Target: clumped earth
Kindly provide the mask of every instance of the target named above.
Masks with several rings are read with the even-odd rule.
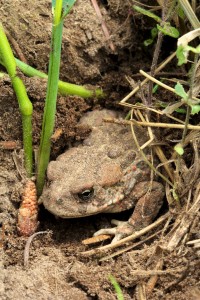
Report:
[[[138,299],[142,288],[155,273],[151,273],[155,268],[162,255],[162,266],[157,266],[162,272],[158,274],[156,286],[148,295],[147,299],[200,299],[199,253],[190,246],[182,246],[172,252],[161,251],[162,237],[157,235],[124,253],[100,262],[97,254],[92,256],[80,254],[94,246],[84,246],[81,241],[90,237],[100,228],[109,226],[112,215],[99,215],[86,218],[69,220],[56,219],[41,206],[39,216],[40,222],[39,231],[46,231],[35,237],[31,245],[28,266],[24,267],[24,251],[27,238],[17,236],[16,220],[23,184],[22,134],[21,121],[17,102],[8,78],[4,77],[0,79],[1,104],[0,109],[0,142],[9,142],[1,145],[0,154],[1,159],[0,174],[0,220],[1,224],[0,247],[0,299],[92,299],[106,300],[117,299],[114,288],[108,279],[110,274],[115,277],[121,288],[125,299]],[[56,129],[62,129],[62,134],[53,142],[51,159],[55,159],[60,154],[73,145],[81,143],[91,130],[77,125],[79,119],[87,111],[95,109],[110,108],[118,110],[122,109],[118,103],[131,89],[125,77],[137,73],[139,69],[150,70],[153,48],[145,49],[142,45],[143,39],[148,37],[152,24],[142,17],[133,17],[131,10],[131,1],[99,1],[100,8],[109,30],[115,50],[110,49],[110,41],[106,41],[98,18],[90,1],[78,0],[65,22],[63,37],[62,58],[60,78],[71,83],[100,87],[108,94],[104,99],[84,99],[73,96],[59,96],[57,106]],[[43,0],[39,2],[0,0],[1,20],[7,31],[9,39],[16,56],[21,59],[25,58],[28,64],[47,73],[51,31],[51,1]],[[34,107],[33,123],[34,147],[38,149],[46,87],[46,80],[24,77],[28,93]],[[198,239],[199,221],[192,226],[188,239]],[[166,102],[171,96],[163,92],[162,97]],[[127,213],[115,217],[128,220]],[[170,54],[166,51],[162,52],[162,60]],[[154,232],[150,233],[135,242],[142,241]],[[166,130],[165,134],[171,137],[171,132]],[[174,66],[169,66],[170,71],[174,72]],[[156,229],[163,230],[163,223]],[[187,149],[188,157],[191,161],[190,152]],[[162,213],[169,208],[164,207]]]

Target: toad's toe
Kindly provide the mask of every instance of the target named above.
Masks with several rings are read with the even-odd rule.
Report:
[[[114,224],[118,226],[114,228],[107,228],[99,230],[96,232],[95,232],[94,236],[102,235],[103,234],[114,235],[114,237],[112,241],[112,243],[114,243],[132,234],[134,230],[132,226],[127,222],[124,222],[116,220],[112,220],[112,224]]]

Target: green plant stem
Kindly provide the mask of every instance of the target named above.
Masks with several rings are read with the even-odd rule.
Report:
[[[74,95],[79,96],[83,98],[99,97],[103,97],[105,96],[102,90],[98,88],[93,90],[89,89],[88,89],[83,86],[78,85],[69,83],[59,80],[58,85],[58,90],[59,94],[64,95]],[[26,75],[30,77],[34,77],[35,76],[41,78],[48,79],[48,75],[30,66],[16,58],[15,57],[15,61],[18,68]],[[2,61],[0,58],[0,62],[3,66],[4,65]]]
[[[25,153],[25,168],[29,177],[31,177],[33,172],[33,161],[32,142],[32,115],[28,116],[24,115],[22,115],[22,119],[23,135],[23,145]]]
[[[58,85],[58,90],[60,94],[65,95],[75,95],[79,96],[83,98],[98,97],[103,97],[104,95],[102,90],[100,89],[96,89],[92,90],[88,89],[83,86],[81,86],[74,84],[69,83],[59,80]],[[42,72],[37,70],[23,62],[18,59],[15,58],[16,63],[20,70],[26,75],[32,77],[32,76],[36,76],[42,78],[48,79],[48,75]]]
[[[124,297],[121,289],[118,283],[115,278],[111,275],[109,275],[109,279],[115,290],[117,295],[117,299],[120,300],[124,300]]]
[[[59,23],[57,20],[56,13],[56,8],[55,10],[54,23],[52,29],[51,50],[50,57],[48,78],[47,91],[43,120],[41,140],[40,144],[38,161],[37,170],[37,189],[38,195],[41,195],[44,184],[45,174],[49,160],[50,154],[51,141],[51,137],[53,132],[55,120],[57,94],[58,88],[59,72],[60,62],[61,46],[62,38],[63,22],[62,18]],[[56,4],[60,1],[57,0]],[[56,25],[55,23],[56,19]]]
[[[0,57],[8,73],[10,78],[19,104],[19,108],[22,116],[23,138],[25,164],[25,167],[27,172],[27,176],[30,177],[32,176],[33,163],[32,140],[32,115],[33,109],[32,104],[29,99],[27,95],[25,87],[22,81],[18,76],[16,69],[16,64],[14,56],[11,48],[3,28],[2,24],[0,22]]]

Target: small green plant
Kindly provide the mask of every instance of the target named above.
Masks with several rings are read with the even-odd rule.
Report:
[[[23,138],[23,142],[25,162],[25,168],[27,172],[27,176],[30,177],[33,175],[33,162],[32,139],[32,115],[33,109],[32,104],[27,95],[26,89],[17,71],[18,67],[25,75],[32,76],[36,76],[42,78],[48,79],[48,83],[42,130],[38,163],[37,183],[39,194],[41,193],[43,187],[46,168],[49,160],[50,150],[51,145],[50,140],[53,131],[56,108],[56,104],[57,92],[63,95],[76,95],[85,98],[94,97],[100,97],[104,96],[102,89],[88,89],[83,86],[81,86],[65,82],[59,80],[59,70],[63,22],[65,17],[69,12],[76,0],[52,0],[53,15],[52,38],[51,47],[52,51],[50,54],[49,69],[49,73],[48,75],[35,69],[15,58],[13,54],[2,25],[0,22],[0,62],[6,69],[10,78],[17,97],[22,118]],[[0,77],[6,76],[1,72]]]
[[[49,162],[51,143],[51,137],[53,133],[55,118],[56,108],[56,104],[58,88],[59,75],[60,61],[61,51],[62,35],[64,18],[69,12],[76,0],[55,0],[52,1],[53,15],[53,20],[51,42],[51,49],[49,64],[48,80],[47,89],[47,93],[44,112],[41,138],[39,150],[37,169],[37,179],[36,183],[37,187],[37,191],[40,196],[44,185],[45,177],[45,173]]]
[[[190,51],[196,54],[200,54],[200,46],[199,44],[196,48],[188,45],[189,42],[196,38],[200,36],[200,22],[197,17],[192,8],[188,0],[179,0],[180,5],[182,9],[187,17],[194,30],[187,33],[178,39],[178,47],[176,53],[178,60],[178,64],[179,66],[183,64],[187,63],[188,60],[187,60],[189,52]]]
[[[117,299],[120,300],[124,300],[124,297],[121,289],[118,283],[115,278],[111,275],[109,275],[109,279],[115,290],[117,295]]]
[[[144,46],[148,47],[149,46],[154,42],[158,34],[158,32],[157,27],[156,29],[155,27],[151,29],[151,37],[145,40],[144,42]]]
[[[188,45],[190,41],[191,41],[197,37],[199,37],[200,35],[200,28],[198,28],[182,36],[178,41],[178,47],[176,53],[176,54],[178,61],[178,65],[181,66],[182,64],[186,64],[188,62],[188,58],[189,52],[192,52],[196,54],[200,54],[200,45],[199,45],[196,47],[192,47]]]
[[[190,106],[191,110],[191,114],[193,115],[199,113],[200,109],[200,105],[197,103],[200,103],[200,100],[195,100],[191,98],[190,97],[189,93],[186,93],[183,86],[178,82],[175,86],[175,93],[182,98],[182,103],[187,105]]]
[[[157,35],[158,31],[162,32],[165,36],[166,35],[170,36],[174,38],[178,38],[179,36],[179,32],[176,27],[171,26],[169,22],[163,22],[163,20],[158,16],[150,11],[143,8],[139,6],[134,5],[133,8],[136,11],[153,19],[158,23],[156,26],[157,27],[152,28],[151,33],[151,38],[148,39],[144,41],[144,45],[147,46],[151,45]]]
[[[32,140],[32,115],[33,109],[32,104],[27,95],[25,87],[17,72],[17,67],[14,56],[1,23],[0,24],[0,56],[3,63],[8,73],[12,83],[19,105],[20,112],[22,117],[23,137],[24,154],[25,160],[25,167],[27,172],[27,176],[30,177],[32,176],[33,168],[33,163]]]

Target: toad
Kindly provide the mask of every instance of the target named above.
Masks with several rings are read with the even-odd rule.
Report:
[[[103,117],[118,117],[118,113],[110,110],[105,110],[99,111],[95,110],[87,113],[82,117],[79,124],[83,125],[89,125],[92,129],[89,137],[84,140],[83,144],[71,148],[57,158],[56,161],[51,161],[48,166],[47,173],[48,179],[40,200],[44,205],[46,209],[56,216],[63,218],[75,218],[84,217],[101,213],[114,213],[123,211],[134,207],[134,211],[127,222],[114,222],[118,226],[113,228],[102,229],[96,232],[95,235],[104,234],[109,234],[114,235],[113,242],[117,241],[150,224],[157,215],[163,203],[164,192],[164,188],[162,184],[156,181],[151,181],[151,171],[148,165],[138,156],[129,127],[113,123],[103,122]],[[136,128],[138,137],[141,142],[145,142],[147,138],[142,129]]]

